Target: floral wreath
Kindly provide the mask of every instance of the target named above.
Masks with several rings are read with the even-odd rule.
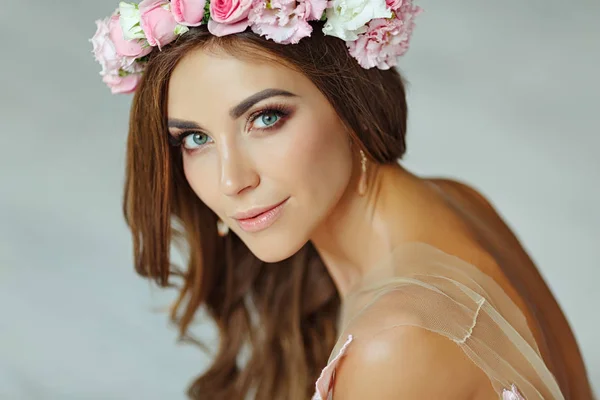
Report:
[[[135,92],[148,59],[147,55],[156,47],[161,48],[187,32],[190,28],[205,24],[212,35],[221,36],[243,32],[249,27],[253,32],[281,44],[295,44],[305,37],[310,37],[313,28],[308,21],[324,21],[323,33],[344,40],[350,53],[363,68],[389,69],[397,64],[397,59],[407,51],[414,24],[414,17],[422,12],[421,8],[412,4],[411,0],[198,0],[144,0],[138,4],[122,2],[110,17],[96,21],[97,30],[91,41],[95,58],[102,66],[101,75],[113,94]]]

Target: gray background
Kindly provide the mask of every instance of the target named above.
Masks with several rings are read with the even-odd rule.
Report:
[[[206,365],[207,359],[197,348],[175,344],[176,335],[160,311],[174,294],[157,290],[133,273],[129,237],[121,216],[120,205],[129,96],[112,96],[101,82],[88,39],[95,31],[94,20],[110,14],[118,1],[60,1],[20,0],[4,2],[0,10],[0,135],[0,399],[183,399],[184,386]],[[600,387],[599,305],[600,253],[599,113],[600,7],[599,0],[569,0],[442,1],[424,0],[419,3],[428,11],[420,16],[410,52],[402,60],[402,69],[411,83],[409,149],[405,164],[418,173],[457,177],[473,184],[489,197],[521,237],[553,289],[574,328],[597,391]],[[207,324],[198,324],[196,333],[211,333]]]

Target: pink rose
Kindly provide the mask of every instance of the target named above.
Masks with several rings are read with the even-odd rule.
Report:
[[[125,40],[123,36],[123,31],[119,19],[119,15],[113,15],[110,19],[108,26],[110,34],[110,38],[115,47],[116,50],[120,55],[130,57],[137,58],[142,57],[151,52],[152,48],[149,46],[143,48],[141,44],[144,41],[136,40]]]
[[[210,3],[210,14],[211,18],[208,24],[208,29],[214,36],[222,36],[242,32],[249,26],[248,16],[252,7],[253,0],[212,0]]]
[[[255,0],[254,5],[249,15],[249,20],[253,31],[256,33],[281,44],[294,44],[299,42],[302,38],[311,36],[312,28],[308,21],[313,20],[320,19],[327,5],[327,0],[306,0],[302,1],[288,0],[271,1],[268,8],[266,0]]]
[[[141,73],[142,67],[136,62],[134,57],[130,57],[124,56],[118,53],[116,47],[111,38],[115,34],[111,32],[111,27],[116,14],[111,17],[101,20],[96,21],[97,27],[97,31],[90,40],[93,46],[93,52],[96,60],[101,64],[102,68],[100,74],[113,93],[129,93],[134,92],[141,77]]]
[[[109,27],[110,23],[110,18],[96,21],[97,26],[97,30],[93,37],[89,40],[92,43],[94,56],[97,62],[99,62],[102,68],[101,75],[118,71],[121,65],[121,57],[116,51],[115,46],[110,37],[110,31]]]
[[[171,0],[171,10],[176,21],[180,24],[187,26],[197,26],[201,25],[205,12],[205,8],[206,0]]]
[[[403,5],[404,1],[405,0],[386,0],[386,4],[389,9],[393,11],[394,11]]]
[[[396,20],[379,18],[371,21],[368,25],[368,31],[360,35],[357,40],[348,43],[349,52],[359,63],[362,67],[367,69],[375,67],[385,70],[389,69],[397,64],[397,58],[407,50],[402,44],[399,34],[401,28]]]
[[[364,68],[368,69],[374,67],[384,70],[388,69],[397,65],[398,58],[408,51],[410,39],[414,26],[414,17],[422,12],[422,8],[413,6],[411,0],[404,0],[400,8],[395,11],[395,17],[390,19],[382,18],[375,19],[369,22],[366,32],[360,35],[356,41],[347,42],[349,52],[359,63]]]
[[[142,74],[138,73],[134,74],[130,74],[125,76],[113,75],[104,75],[103,80],[111,90],[112,94],[126,94],[133,93],[136,89],[141,79]]]
[[[178,24],[169,8],[169,2],[164,0],[143,0],[139,5],[141,21],[141,26],[148,42],[152,46],[158,46],[159,50],[164,46],[173,41],[177,37],[175,30]]]
[[[305,5],[307,12],[307,20],[320,20],[328,4],[328,0],[304,0],[303,2]]]

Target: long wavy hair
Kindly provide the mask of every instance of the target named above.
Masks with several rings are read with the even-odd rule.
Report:
[[[314,391],[314,383],[325,365],[337,338],[337,321],[340,304],[339,295],[322,261],[310,242],[287,260],[270,264],[260,261],[234,233],[219,237],[216,229],[217,217],[192,191],[183,173],[181,151],[168,144],[166,103],[170,77],[180,60],[193,50],[220,51],[236,57],[281,63],[302,73],[324,94],[351,133],[353,139],[375,164],[394,163],[404,155],[407,118],[405,83],[397,70],[362,69],[349,54],[344,41],[321,34],[321,23],[314,23],[312,36],[294,45],[280,45],[249,32],[222,37],[212,36],[204,26],[193,28],[174,43],[150,54],[144,77],[133,99],[130,116],[123,208],[126,221],[132,233],[135,268],[138,273],[153,280],[161,287],[177,287],[180,295],[171,310],[171,319],[177,326],[182,339],[190,339],[189,326],[201,308],[214,320],[219,331],[220,342],[212,363],[205,372],[191,383],[187,395],[193,399],[227,400],[243,398],[301,400],[309,398]],[[186,256],[187,269],[172,264],[170,249],[179,245]],[[245,348],[251,350],[245,360],[239,360]]]

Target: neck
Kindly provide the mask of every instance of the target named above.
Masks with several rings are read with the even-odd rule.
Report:
[[[369,176],[367,192],[362,196],[358,196],[357,185],[351,184],[334,210],[315,232],[311,239],[325,264],[342,298],[346,295],[349,291],[363,276],[376,266],[379,260],[393,248],[397,240],[398,225],[402,223],[394,217],[394,209],[400,206],[403,191],[407,190],[407,182],[414,180],[415,176],[403,169],[399,164],[378,166]]]

